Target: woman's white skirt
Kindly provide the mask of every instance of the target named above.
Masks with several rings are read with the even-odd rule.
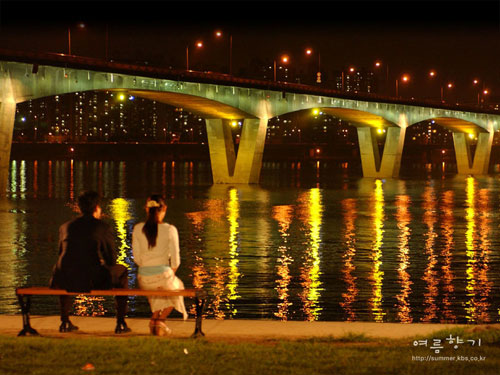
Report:
[[[184,284],[174,273],[169,267],[164,273],[148,276],[143,276],[138,273],[138,282],[141,289],[150,290],[169,290],[184,289]],[[150,296],[148,298],[152,313],[170,307],[172,307],[183,315],[183,319],[186,320],[188,316],[185,307],[183,296],[167,297],[162,297]]]

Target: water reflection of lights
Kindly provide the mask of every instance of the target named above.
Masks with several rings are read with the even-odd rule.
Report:
[[[0,279],[0,300],[2,300],[2,312],[10,314],[17,314],[19,309],[15,292],[15,287],[20,287],[25,285],[29,280],[29,276],[26,269],[28,262],[26,261],[27,243],[26,235],[27,231],[26,215],[17,211],[9,200],[0,200],[0,235],[5,241],[0,246],[0,268],[2,277]]]
[[[126,191],[125,182],[126,184],[126,162],[122,161],[119,164],[119,174],[118,178],[119,188],[119,196],[121,197],[125,197]]]
[[[382,295],[383,277],[384,273],[381,269],[382,263],[382,249],[384,228],[384,198],[383,183],[380,179],[375,180],[373,225],[375,238],[372,247],[372,254],[373,268],[371,278],[373,285],[373,295],[370,301],[371,308],[373,317],[376,322],[382,322],[385,315],[385,313],[382,308]]]
[[[210,224],[215,223],[217,228],[223,226],[226,219],[226,201],[221,199],[209,199],[204,202],[204,211],[185,213],[193,228],[190,233],[193,245],[189,250],[194,255],[194,259],[191,269],[194,287],[201,288],[208,284],[211,288],[213,294],[207,307],[207,310],[212,310],[215,319],[222,320],[226,315],[222,305],[228,301],[225,295],[227,286],[226,281],[228,272],[228,268],[222,264],[224,261],[220,256],[221,252],[225,252],[227,249],[225,244],[218,239],[214,242],[210,241],[210,233],[214,232]],[[207,265],[213,258],[216,264],[207,271]],[[193,305],[190,310],[190,314],[195,314],[195,306]],[[222,247],[216,249],[212,248],[212,243]],[[212,258],[211,256],[214,249],[216,256]],[[216,186],[211,190],[218,190]],[[228,192],[224,190],[224,196]],[[205,240],[203,245],[200,243]],[[204,240],[201,236],[205,236]]]
[[[74,303],[73,303],[75,315],[80,316],[104,316],[107,311],[104,307],[105,298],[98,296],[91,296],[79,295],[74,298]]]
[[[436,269],[437,261],[437,255],[434,250],[436,241],[437,234],[435,229],[435,225],[437,221],[436,212],[437,204],[434,189],[432,185],[426,187],[423,196],[423,206],[424,210],[423,221],[427,227],[427,233],[425,233],[425,251],[428,260],[427,265],[422,278],[427,284],[427,289],[424,295],[424,314],[421,321],[430,322],[436,319],[437,315],[437,310],[436,299],[438,295],[438,286],[439,282]]]
[[[17,190],[17,164],[16,160],[12,160],[11,162],[10,175],[10,191],[11,193],[15,193]],[[12,194],[12,198],[16,198],[16,194]]]
[[[304,264],[301,270],[301,286],[305,289],[300,293],[300,297],[303,303],[303,310],[308,321],[318,320],[322,309],[318,304],[320,296],[321,287],[320,274],[321,276],[320,265],[320,256],[319,252],[321,243],[321,227],[323,210],[321,189],[314,188],[303,194],[298,198],[302,205],[301,212],[309,227],[309,235],[308,248],[305,255]]]
[[[396,216],[398,228],[400,232],[398,236],[399,238],[399,254],[398,277],[401,287],[401,292],[396,296],[398,312],[397,312],[398,320],[404,323],[411,323],[413,320],[411,316],[411,311],[409,297],[411,293],[411,287],[412,283],[408,272],[409,262],[409,239],[411,234],[411,230],[409,226],[411,222],[411,215],[409,209],[411,202],[409,195],[398,195],[396,201],[397,211]]]
[[[26,190],[27,192],[26,185],[26,164],[25,160],[23,160],[21,161],[20,170],[20,195],[21,199],[26,199]]]
[[[116,198],[111,201],[110,207],[112,218],[115,223],[115,228],[119,242],[117,260],[117,264],[122,264],[130,270],[132,262],[129,258],[130,250],[130,245],[127,239],[127,222],[132,218],[129,211],[130,209],[130,205],[129,201],[123,198]]]
[[[490,306],[489,297],[493,286],[493,282],[489,280],[488,274],[490,270],[489,264],[491,244],[489,239],[491,219],[489,214],[492,209],[489,196],[490,192],[490,189],[481,189],[479,192],[478,199],[480,215],[479,222],[479,238],[478,261],[476,265],[477,278],[478,282],[477,287],[478,300],[477,301],[476,322],[481,323],[487,323],[490,321],[489,310]]]
[[[237,291],[240,275],[238,267],[239,259],[239,209],[240,211],[238,190],[232,187],[229,191],[229,199],[227,208],[228,214],[227,218],[229,223],[229,278],[227,287],[228,289],[228,296],[229,302],[240,298]],[[229,303],[227,307],[229,308],[232,314],[234,314],[238,311]]]
[[[70,199],[73,200],[74,198],[74,162],[72,158],[70,161]]]
[[[345,247],[345,253],[343,254],[344,264],[342,271],[344,280],[346,284],[346,291],[342,295],[343,301],[339,304],[344,308],[346,315],[346,320],[351,321],[355,320],[356,316],[352,306],[357,297],[358,291],[356,284],[356,278],[353,274],[356,268],[353,263],[356,252],[355,221],[357,216],[356,205],[356,201],[353,199],[344,199],[341,203],[343,208],[344,224],[345,228],[343,231],[343,235]]]
[[[277,286],[276,288],[280,302],[278,304],[278,311],[273,314],[285,322],[288,318],[288,308],[292,303],[288,301],[289,295],[289,285],[292,278],[290,274],[289,264],[293,262],[293,258],[288,253],[289,249],[288,240],[289,235],[288,231],[292,218],[293,206],[274,206],[272,215],[274,220],[278,222],[280,228],[279,232],[282,239],[282,244],[278,247],[279,256],[277,260],[277,274],[280,278],[276,280]]]
[[[488,297],[491,291],[492,283],[488,281],[489,261],[489,240],[488,240],[490,220],[488,216],[489,206],[489,198],[487,189],[481,189],[476,199],[476,181],[472,176],[466,179],[466,222],[467,220],[466,241],[467,269],[466,268],[467,283],[466,289],[469,299],[466,303],[466,317],[468,322],[482,323],[486,323],[490,321],[488,310],[490,305],[488,301]],[[479,215],[476,214],[476,203],[479,213]],[[477,232],[476,227],[479,227],[479,235]]]
[[[53,189],[52,172],[52,161],[49,160],[48,163],[48,197],[51,198],[52,198]]]
[[[33,197],[36,198],[37,198],[38,188],[38,161],[36,160],[34,161],[33,170]]]
[[[452,250],[454,247],[454,215],[453,211],[454,203],[454,195],[453,191],[449,190],[443,193],[442,206],[441,205],[442,219],[441,230],[444,240],[444,245],[441,252],[441,256],[443,260],[442,271],[443,295],[442,304],[443,308],[442,309],[443,317],[442,322],[454,323],[456,321],[456,317],[451,308],[452,303],[451,301],[454,290],[453,282],[454,276],[451,268],[452,262]]]
[[[201,254],[203,250],[200,242],[202,241],[201,236],[204,229],[204,222],[209,213],[202,211],[197,212],[187,213],[186,216],[190,219],[193,229],[189,232],[192,240],[195,245],[188,250],[194,255],[193,265],[191,266],[192,278],[192,284],[194,288],[202,289],[209,280],[210,276],[207,271]],[[192,305],[190,311],[191,314],[195,314],[196,310],[194,305]],[[165,172],[165,161],[163,164],[163,169]]]

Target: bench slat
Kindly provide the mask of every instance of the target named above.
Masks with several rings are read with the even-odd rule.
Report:
[[[16,295],[74,295],[111,296],[131,296],[135,295],[140,296],[157,296],[170,297],[177,296],[194,297],[202,295],[204,291],[197,289],[167,290],[154,290],[132,289],[127,289],[115,288],[107,290],[93,290],[89,292],[69,292],[63,289],[52,289],[48,287],[30,287],[26,288],[16,288]]]

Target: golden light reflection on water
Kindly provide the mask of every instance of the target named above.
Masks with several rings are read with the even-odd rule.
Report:
[[[14,161],[11,161],[10,170],[10,191],[11,193],[15,193],[17,190],[17,164],[16,160],[12,160]],[[12,194],[12,198],[16,198],[16,194]]]
[[[411,233],[410,225],[411,221],[411,215],[409,208],[411,204],[411,198],[407,195],[398,195],[396,199],[396,205],[397,209],[396,216],[397,224],[399,231],[399,262],[397,271],[398,273],[398,279],[401,286],[400,294],[396,295],[397,303],[397,316],[399,321],[403,323],[410,323],[414,320],[411,315],[411,310],[409,298],[411,291],[411,287],[412,283],[408,269],[410,263],[409,250],[409,240]]]
[[[424,235],[425,239],[424,250],[427,257],[426,268],[422,278],[426,283],[426,290],[424,294],[424,313],[422,319],[423,322],[430,322],[436,319],[437,315],[437,309],[436,300],[439,291],[438,288],[439,281],[436,268],[437,264],[437,254],[435,250],[436,240],[437,235],[435,227],[437,220],[436,210],[437,204],[434,187],[431,185],[427,185],[423,194],[423,207],[424,211],[423,218],[423,222],[427,227],[427,231]]]
[[[129,244],[127,240],[127,221],[131,220],[132,218],[130,211],[131,206],[129,201],[123,198],[116,198],[111,201],[110,207],[111,213],[112,218],[115,223],[115,229],[117,237],[119,242],[118,249],[117,264],[121,264],[130,270],[131,264],[126,261],[127,257],[131,253]]]
[[[14,286],[16,287],[24,286],[27,280],[26,273],[24,269],[23,256],[26,250],[21,247],[26,242],[22,240],[17,244],[17,235],[23,233],[21,230],[26,228],[19,228],[18,217],[22,220],[24,215],[20,215],[14,211],[12,204],[8,200],[0,199],[0,237],[8,241],[0,244],[0,270],[2,277],[0,277],[0,298],[3,302],[2,308],[2,312],[14,314],[19,312]]]
[[[74,198],[74,161],[72,158],[70,161],[70,200],[73,200]]]
[[[293,258],[289,254],[290,245],[288,243],[288,238],[290,235],[288,232],[292,219],[293,210],[293,206],[289,205],[273,206],[272,218],[277,221],[279,225],[279,230],[282,241],[278,248],[279,256],[277,260],[277,275],[280,277],[276,280],[278,297],[280,301],[277,306],[278,310],[274,315],[284,321],[288,320],[288,313],[289,307],[292,303],[289,300],[289,285],[292,278],[289,265],[293,262]]]
[[[35,160],[33,166],[33,197],[36,198],[37,198],[38,188],[38,162],[39,161]]]
[[[466,247],[467,265],[466,272],[467,284],[466,289],[468,300],[465,308],[467,321],[471,323],[474,322],[486,323],[490,320],[488,311],[490,304],[488,300],[492,285],[488,278],[490,245],[488,237],[490,228],[490,220],[488,216],[489,206],[489,194],[487,189],[481,189],[476,199],[476,180],[472,177],[468,177],[466,181],[466,219],[467,223],[466,238]]]
[[[222,320],[226,315],[223,306],[228,300],[225,295],[226,287],[226,281],[228,273],[228,268],[224,263],[223,255],[227,250],[226,242],[219,239],[215,241],[211,241],[210,234],[215,232],[214,229],[222,227],[227,221],[226,213],[227,201],[222,199],[207,199],[203,205],[203,211],[185,213],[192,225],[191,238],[195,244],[190,250],[194,255],[194,261],[191,268],[194,287],[202,288],[206,286],[210,286],[213,294],[209,300],[209,304],[206,310],[212,310],[216,320]],[[221,193],[217,187],[213,187],[212,190],[217,195]],[[195,306],[193,305],[190,310],[190,314],[195,314]],[[208,264],[213,260],[216,264],[207,269]],[[227,196],[227,190],[224,189],[223,196]]]
[[[74,307],[74,314],[78,316],[104,316],[107,311],[104,306],[105,297],[99,296],[91,296],[79,295],[74,298],[73,309]]]
[[[314,188],[301,194],[298,199],[300,203],[299,209],[300,211],[300,216],[309,230],[307,246],[307,251],[304,256],[303,265],[300,272],[302,291],[299,296],[303,304],[303,310],[308,321],[318,320],[322,310],[318,303],[322,291],[320,278],[321,272],[320,265],[321,261],[319,252],[321,244],[321,228],[323,211],[322,196],[322,192],[319,188]]]
[[[353,308],[353,304],[358,294],[358,290],[356,286],[356,278],[353,274],[356,268],[353,263],[354,258],[356,254],[356,243],[355,222],[357,215],[355,199],[349,198],[341,201],[343,212],[344,221],[343,240],[345,248],[345,251],[343,255],[344,261],[342,270],[344,282],[346,283],[346,291],[342,293],[343,300],[339,303],[346,313],[346,320],[351,321],[357,319]]]
[[[227,207],[227,217],[229,224],[229,276],[227,288],[228,288],[228,296],[229,301],[234,301],[240,297],[237,290],[240,276],[238,265],[239,261],[239,222],[240,210],[238,190],[234,188],[229,189],[229,199]],[[230,302],[226,305],[231,313],[236,315],[237,311]]]
[[[26,199],[26,190],[27,192],[26,183],[26,161],[24,160],[21,161],[20,170],[20,195],[21,199]]]
[[[384,199],[383,182],[378,179],[375,182],[375,187],[373,195],[373,201],[374,205],[373,210],[373,218],[374,238],[371,255],[373,264],[373,268],[370,277],[373,288],[373,295],[369,302],[373,318],[377,322],[382,322],[384,317],[386,314],[382,308],[382,301],[383,297],[382,293],[383,279],[384,272],[381,270],[382,262],[382,249],[384,229],[384,218],[385,214],[384,207]]]
[[[466,181],[466,221],[467,223],[465,236],[467,263],[466,274],[467,284],[466,289],[469,299],[466,303],[467,318],[468,322],[473,322],[475,318],[475,309],[476,307],[474,302],[475,286],[476,282],[474,272],[474,265],[475,261],[474,252],[475,212],[474,197],[475,193],[474,178],[469,176]]]
[[[490,308],[490,302],[489,298],[493,286],[493,282],[489,280],[488,274],[490,270],[489,261],[490,261],[491,243],[489,238],[491,227],[491,222],[490,213],[492,209],[490,202],[490,189],[480,189],[478,196],[478,206],[480,214],[479,219],[479,248],[477,252],[478,261],[475,263],[476,269],[475,269],[478,281],[476,291],[476,299],[473,301],[476,303],[475,322],[482,323],[486,323],[490,322],[489,310]]]
[[[441,251],[441,256],[443,260],[442,271],[442,276],[441,280],[443,285],[442,290],[443,294],[442,305],[442,317],[441,322],[455,323],[456,319],[456,316],[451,308],[453,295],[455,289],[453,285],[454,276],[452,269],[452,261],[453,257],[452,252],[454,248],[454,215],[453,211],[454,205],[454,192],[450,190],[443,192],[441,209],[442,217],[441,232],[444,240],[444,244]]]
[[[52,162],[50,159],[48,162],[48,197],[51,198],[52,198],[53,189],[52,170]]]
[[[219,216],[221,216],[220,210],[209,210],[205,211],[201,211],[186,213],[186,216],[190,221],[192,228],[190,234],[191,240],[196,244],[188,250],[194,255],[193,263],[191,267],[192,277],[192,283],[194,288],[203,289],[206,284],[211,280],[211,276],[207,270],[204,260],[203,255],[205,245],[202,238],[205,228],[206,220],[213,217],[220,221]],[[193,304],[190,309],[190,314],[196,314],[195,306]],[[205,204],[210,206],[211,199]],[[163,164],[163,171],[165,172],[165,161]]]

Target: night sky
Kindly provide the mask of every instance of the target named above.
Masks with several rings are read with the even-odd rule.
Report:
[[[71,27],[72,54],[104,58],[106,25],[108,29],[110,58],[121,61],[147,61],[153,65],[166,65],[184,69],[186,45],[191,45],[191,59],[193,64],[206,64],[206,69],[224,69],[228,64],[228,33],[233,36],[233,71],[237,76],[252,60],[271,61],[284,53],[290,54],[291,64],[301,65],[305,62],[304,48],[308,46],[321,53],[321,65],[323,69],[341,69],[348,66],[371,69],[377,59],[388,65],[392,81],[405,72],[412,76],[411,86],[406,89],[413,95],[426,95],[429,69],[435,69],[441,83],[453,81],[456,90],[466,98],[473,97],[472,78],[479,78],[492,93],[491,99],[500,100],[500,1],[445,1],[441,2],[427,1],[414,2],[398,1],[383,2],[373,1],[321,1],[317,2],[293,1],[221,1],[188,1],[178,2],[168,1],[136,2],[132,1],[86,2],[57,1],[53,2],[35,1],[0,1],[0,47],[12,49],[67,53],[68,45],[67,28]],[[220,28],[227,39],[216,41],[212,33]],[[204,40],[204,50],[195,51],[194,42],[199,39]],[[85,30],[77,29],[78,22],[85,22]]]

